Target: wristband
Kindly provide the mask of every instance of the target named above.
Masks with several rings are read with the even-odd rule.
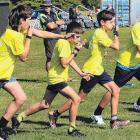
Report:
[[[74,48],[74,50],[76,50],[78,52],[81,50],[77,48]]]
[[[32,36],[26,35],[26,38],[31,39],[32,39]]]
[[[119,35],[118,31],[114,30],[113,33],[115,35],[118,37],[119,37]]]
[[[71,53],[75,55],[73,56],[76,57],[79,51],[79,49],[78,48],[74,48],[73,52]]]

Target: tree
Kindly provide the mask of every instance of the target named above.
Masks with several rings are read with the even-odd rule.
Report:
[[[86,7],[91,8],[95,7],[99,7],[100,5],[101,0],[82,0],[82,2],[85,6]]]

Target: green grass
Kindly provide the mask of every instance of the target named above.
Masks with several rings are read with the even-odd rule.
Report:
[[[100,139],[109,140],[140,140],[140,120],[139,113],[133,112],[129,110],[132,106],[133,102],[139,97],[139,83],[134,78],[132,81],[135,85],[132,87],[126,87],[122,88],[120,97],[119,110],[118,115],[123,119],[131,119],[131,124],[125,128],[117,130],[113,130],[109,128],[110,110],[110,105],[104,110],[103,115],[106,123],[106,127],[99,127],[95,124],[91,123],[88,123],[88,118],[91,112],[94,111],[98,103],[103,95],[105,91],[101,86],[97,85],[96,88],[91,91],[85,103],[80,105],[77,121],[77,124],[81,131],[86,133],[87,137],[83,140],[102,140]],[[47,84],[46,80],[45,61],[45,56],[43,44],[41,39],[33,38],[32,42],[29,60],[25,63],[18,62],[15,69],[15,73],[20,83],[27,94],[28,99],[24,105],[19,112],[25,109],[30,105],[42,99]],[[69,123],[68,120],[68,112],[64,114],[58,121],[59,127],[53,130],[49,128],[46,122],[48,118],[47,114],[48,110],[45,110],[29,117],[21,124],[20,130],[18,134],[10,136],[12,140],[47,140],[72,140],[73,138],[67,135],[67,131]],[[113,50],[109,49],[107,52],[108,56],[105,56],[105,67],[108,72],[113,76],[114,71],[115,67],[115,60],[113,60],[117,58],[118,53]],[[8,102],[12,99],[4,90],[0,89],[0,100],[1,104],[0,109],[0,115],[2,115]],[[121,45],[121,49],[126,46],[129,38],[128,34],[129,28],[123,28],[120,33]],[[88,50],[83,49],[80,53],[76,59],[77,62],[81,67],[89,53]],[[66,99],[59,94],[55,99],[50,109],[51,110],[57,109]],[[70,76],[77,80],[77,81],[69,83],[74,89],[78,91],[79,84],[80,80],[79,76],[72,70],[70,72]],[[94,31],[86,31],[85,37],[89,38]],[[79,139],[78,137],[74,139]]]

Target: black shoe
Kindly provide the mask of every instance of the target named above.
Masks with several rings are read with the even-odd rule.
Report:
[[[82,137],[87,136],[79,131],[81,130],[73,129],[72,133],[71,131],[70,133],[68,129],[68,134],[75,137]]]
[[[10,140],[8,135],[6,131],[2,128],[0,128],[0,140]]]
[[[20,123],[17,119],[15,115],[12,119],[12,129],[14,134],[17,134],[17,129],[19,128],[20,124]]]

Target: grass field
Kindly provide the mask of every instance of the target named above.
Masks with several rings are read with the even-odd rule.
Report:
[[[106,127],[99,127],[93,123],[89,123],[89,116],[92,111],[94,111],[98,103],[103,95],[105,91],[101,86],[97,85],[95,89],[91,91],[85,103],[80,105],[79,111],[77,119],[77,124],[81,131],[88,135],[83,140],[103,140],[101,139],[108,140],[140,140],[140,113],[132,112],[131,109],[133,103],[139,96],[139,83],[134,78],[131,82],[135,85],[131,87],[126,86],[122,88],[120,98],[119,107],[119,111],[118,116],[123,119],[128,119],[131,121],[130,125],[125,128],[116,130],[111,130],[109,125],[110,115],[110,105],[104,110],[103,115],[106,123]],[[43,44],[41,39],[33,38],[32,42],[29,60],[25,63],[21,63],[17,62],[15,72],[16,76],[26,93],[27,93],[28,99],[24,105],[19,112],[25,109],[30,105],[41,99],[42,99],[47,84],[46,80],[45,61],[45,56]],[[46,110],[29,117],[21,124],[19,132],[17,135],[12,135],[10,136],[12,140],[67,140],[80,139],[78,138],[73,138],[67,135],[67,131],[69,123],[68,120],[68,112],[62,115],[58,122],[58,128],[53,130],[49,128],[47,121],[48,121],[47,111]],[[118,53],[110,49],[105,57],[105,67],[108,72],[113,76],[115,65],[115,60],[117,57]],[[0,115],[2,115],[7,104],[12,98],[4,91],[0,88],[0,103],[1,101],[0,110]],[[121,43],[121,50],[126,45],[129,39],[128,32],[131,29],[127,28],[123,28],[120,33]],[[81,67],[84,62],[89,54],[89,50],[83,49],[80,53],[76,59],[77,62]],[[71,70],[69,75],[75,79],[75,81],[69,83],[72,87],[78,91],[79,84],[80,78],[75,72]],[[51,106],[50,110],[57,109],[57,107],[64,103],[65,98],[59,95],[55,99]],[[85,37],[89,38],[93,31],[86,31]]]

